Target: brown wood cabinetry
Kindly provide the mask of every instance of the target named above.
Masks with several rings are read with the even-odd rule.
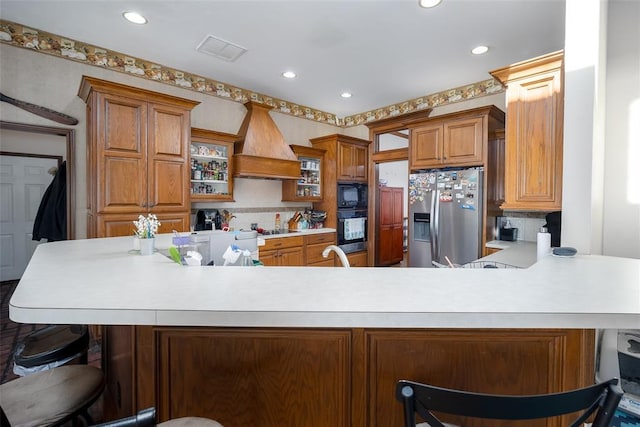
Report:
[[[189,166],[190,110],[199,103],[197,102],[84,76],[78,94],[87,104],[87,132],[88,222],[87,237],[106,237],[132,234],[132,222],[141,214],[153,213],[157,215],[161,222],[160,232],[188,231],[190,206],[189,191]]]
[[[415,169],[478,164],[483,162],[483,150],[484,142],[483,133],[484,129],[482,117],[456,118],[450,117],[444,120],[434,120],[425,125],[411,129],[410,158],[410,168]]]
[[[500,208],[505,199],[505,191],[504,187],[505,177],[505,133],[504,129],[499,129],[489,136],[489,141],[486,177],[487,187],[487,214],[493,217],[502,215],[502,211]]]
[[[324,258],[322,255],[323,250],[329,245],[335,245],[337,239],[335,231],[330,233],[324,233],[308,235],[304,237],[306,266],[313,266],[334,267],[336,261],[334,252],[330,252],[328,258]]]
[[[505,113],[495,106],[487,106],[434,117],[410,124],[409,153],[409,165],[410,171],[433,168],[483,166],[486,178],[482,198],[488,202],[483,204],[483,245],[489,240],[495,239],[494,230],[495,217],[502,214],[499,206],[500,201],[492,200],[504,194],[503,188],[504,178],[503,167],[504,154],[500,131],[505,128]]]
[[[356,143],[352,142],[340,141],[338,148],[337,171],[337,177],[338,181],[368,182],[368,141],[366,144],[358,142]]]
[[[506,160],[505,173],[505,200],[501,208],[509,210],[529,210],[552,211],[561,209],[563,132],[563,52],[560,51],[492,71],[492,75],[503,83],[507,88]]]
[[[310,142],[314,148],[322,149],[326,151],[325,159],[326,165],[325,169],[328,186],[341,181],[350,182],[368,182],[368,148],[370,141],[344,135],[336,134],[311,139]],[[329,175],[329,169],[333,169],[333,173]]]
[[[259,260],[266,266],[305,266],[304,255],[304,241],[302,236],[293,236],[291,237],[265,239],[265,245],[259,248]]]
[[[501,251],[501,250],[502,249],[485,247],[483,252],[483,256],[487,256]]]
[[[191,128],[191,134],[190,155],[191,175],[190,192],[192,201],[233,201],[233,177],[232,158],[234,151],[234,143],[237,138],[236,135],[196,128]]]
[[[323,200],[313,203],[314,209],[325,211],[327,215],[324,223],[325,227],[336,228],[337,224],[337,183],[341,181],[356,182],[367,182],[368,176],[368,148],[370,141],[339,134],[333,134],[326,136],[310,139],[312,146],[325,151],[325,167],[323,168],[324,176],[324,181]],[[347,170],[355,171],[359,168],[365,171],[364,175],[359,178],[355,178],[344,172]],[[351,160],[347,161],[347,157],[354,160],[354,156],[361,159],[357,161],[363,164],[356,167],[346,166],[351,164]],[[359,154],[351,153],[352,149],[356,151],[356,146]]]
[[[378,216],[379,224],[377,228],[377,243],[376,247],[377,251],[377,256],[376,265],[381,266],[392,265],[401,262],[404,256],[403,243],[404,189],[401,187],[379,187],[379,191],[377,200],[379,204]]]
[[[369,263],[368,262],[368,251],[360,251],[346,254],[350,265],[350,267],[368,267]],[[338,263],[340,261],[335,261]]]
[[[297,426],[321,427],[332,426],[402,426],[402,407],[394,398],[395,383],[400,379],[409,379],[441,386],[486,393],[529,394],[558,392],[593,384],[594,330],[520,329],[483,330],[439,329],[279,328],[158,327],[150,326],[108,326],[106,334],[111,352],[105,362],[107,378],[106,419],[114,419],[154,405],[157,409],[159,422],[183,416],[201,416],[215,419],[224,425]],[[529,426],[559,427],[568,424],[566,419],[522,424]],[[461,425],[470,425],[463,419],[444,417],[443,421]],[[478,421],[473,426],[495,426],[495,420]]]
[[[300,179],[296,180],[282,180],[282,201],[319,201],[323,199],[324,179],[324,150],[298,145],[289,145],[300,161]]]

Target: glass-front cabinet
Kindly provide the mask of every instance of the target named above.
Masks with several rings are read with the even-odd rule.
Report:
[[[238,136],[234,135],[196,128],[191,128],[190,158],[191,177],[190,184],[190,192],[192,201],[206,201],[233,200],[232,160],[234,143]]]
[[[324,158],[325,150],[305,146],[295,145],[289,145],[300,161],[300,176],[298,180],[283,180],[282,189],[282,201],[318,201],[323,199],[323,176]]]

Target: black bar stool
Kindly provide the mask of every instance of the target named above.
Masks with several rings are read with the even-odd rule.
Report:
[[[75,359],[81,364],[88,364],[88,351],[90,339],[89,331],[87,325],[53,325],[27,335],[17,348],[14,357],[14,372],[18,375],[23,376],[41,370],[61,365]]]

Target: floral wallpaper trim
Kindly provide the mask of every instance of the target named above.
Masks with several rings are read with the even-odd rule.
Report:
[[[342,127],[351,127],[418,110],[440,106],[505,91],[495,78],[406,101],[358,114],[341,118],[333,114],[296,104],[186,72],[178,70],[124,54],[27,27],[5,20],[0,20],[0,42],[43,53],[144,78],[243,103],[250,100],[274,107],[274,111],[314,121]]]

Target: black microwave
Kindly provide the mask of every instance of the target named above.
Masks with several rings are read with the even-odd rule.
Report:
[[[338,208],[366,208],[368,203],[367,184],[351,183],[338,183],[337,190],[337,200]]]

